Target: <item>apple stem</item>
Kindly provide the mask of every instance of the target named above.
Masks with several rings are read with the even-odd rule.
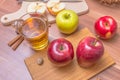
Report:
[[[104,24],[107,30],[108,29],[110,28],[110,26],[107,22],[105,23]]]
[[[109,26],[108,23],[105,23],[105,26]]]
[[[96,34],[94,35],[98,38],[96,39],[100,38],[100,36]]]
[[[65,17],[67,20],[69,18],[70,14],[66,14]]]
[[[60,50],[63,50],[63,47],[61,43],[60,48]]]
[[[95,42],[94,40],[93,45],[96,45],[97,41],[97,39],[95,39]]]

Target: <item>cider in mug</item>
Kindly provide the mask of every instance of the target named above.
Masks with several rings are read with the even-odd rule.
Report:
[[[35,17],[31,17],[26,20],[24,22],[20,30],[22,34],[30,45],[32,49],[33,48],[35,50],[41,50],[45,48],[48,44],[48,27],[46,23],[43,19]]]

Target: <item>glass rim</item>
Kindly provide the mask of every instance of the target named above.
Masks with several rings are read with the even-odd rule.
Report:
[[[40,34],[39,35],[39,36],[42,35],[46,32],[47,32],[48,28],[47,23],[45,20],[40,17],[34,16],[30,16],[23,21],[26,22],[28,21],[25,21],[31,18],[41,20],[39,21],[43,22],[45,28],[43,32]],[[32,38],[38,37],[38,36],[32,37],[27,37],[22,31],[21,34],[25,37],[29,39]],[[25,23],[23,23],[21,27],[21,32],[23,28]],[[26,15],[28,14],[26,14],[21,17],[21,18],[25,16]]]

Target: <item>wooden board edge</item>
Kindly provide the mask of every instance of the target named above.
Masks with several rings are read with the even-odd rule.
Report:
[[[116,64],[114,60],[113,62],[112,62],[107,66],[106,67],[101,69],[100,71],[96,72],[96,74],[88,79],[88,80],[94,77],[104,71]]]
[[[28,71],[29,72],[32,79],[33,80],[34,80],[31,72],[30,71],[30,70],[26,62],[27,57],[26,59],[24,59],[24,62]],[[31,57],[28,57],[28,59],[29,58]]]

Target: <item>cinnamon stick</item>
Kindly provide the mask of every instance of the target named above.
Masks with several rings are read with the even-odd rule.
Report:
[[[21,36],[19,40],[18,40],[13,44],[12,49],[15,51],[22,42],[24,39],[25,38]]]
[[[16,41],[20,39],[21,35],[19,35],[16,37],[8,43],[8,47],[9,45],[11,47]]]
[[[19,35],[16,37],[8,43],[8,46],[13,47],[11,48],[15,51],[22,42],[24,39],[25,38],[20,35]]]

